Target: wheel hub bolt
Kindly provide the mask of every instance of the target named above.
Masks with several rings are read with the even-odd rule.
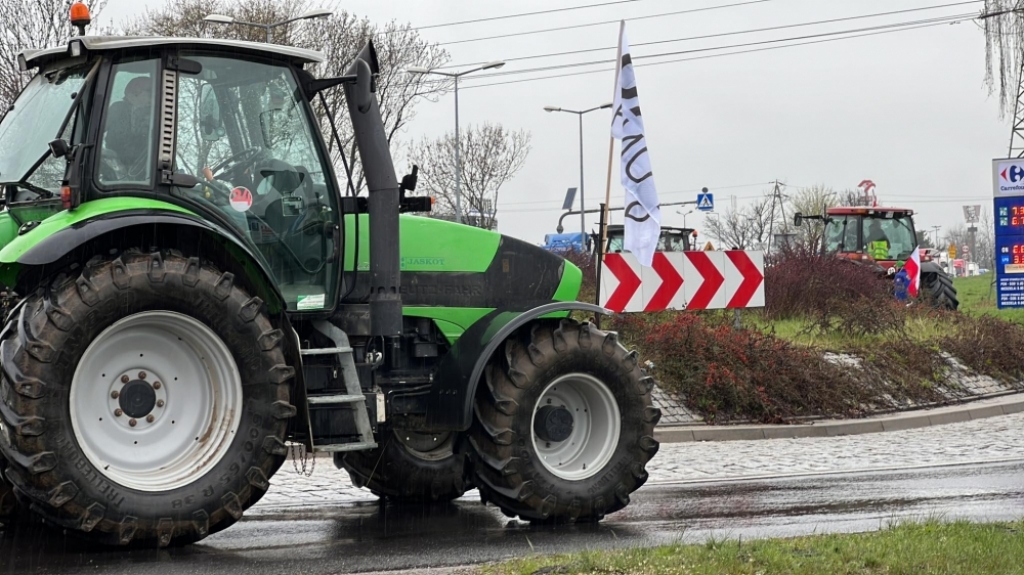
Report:
[[[123,414],[123,410],[119,408],[115,409],[114,413],[116,417],[121,417]]]
[[[111,397],[114,399],[118,399],[120,395],[118,391],[116,390],[114,390],[113,392],[112,390]]]
[[[158,400],[157,403],[157,407],[161,408],[164,407],[165,403],[164,400]]]
[[[130,380],[130,379],[127,375],[123,375],[120,379],[122,384],[123,382],[124,384],[128,383]]]
[[[145,371],[140,371],[138,375],[139,379],[143,379],[142,380],[146,379],[147,375]]]
[[[152,415],[148,415],[146,418],[147,423],[153,423],[155,419],[155,416],[151,414]]]
[[[137,424],[137,420],[133,418],[131,420],[130,418],[129,424],[131,427],[135,427]]]
[[[161,387],[162,386],[160,382],[159,381],[155,381],[157,382],[154,382],[153,387],[154,389],[159,390]]]

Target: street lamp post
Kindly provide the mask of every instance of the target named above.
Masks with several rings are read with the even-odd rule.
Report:
[[[462,223],[461,188],[461,164],[460,151],[461,145],[459,127],[458,84],[459,78],[468,74],[483,70],[500,68],[506,64],[502,61],[494,61],[472,69],[459,72],[447,72],[439,70],[420,67],[407,68],[407,72],[415,74],[432,74],[444,76],[454,79],[455,115],[455,168],[456,190],[456,219],[458,223]]]
[[[244,21],[238,20],[231,16],[218,14],[211,14],[205,17],[204,21],[212,23],[227,24],[237,24],[260,28],[264,30],[266,35],[266,43],[271,43],[271,29],[301,20],[330,16],[332,11],[324,9],[314,9],[306,12],[297,17],[276,23],[268,24]]]
[[[598,110],[612,108],[611,102],[603,105],[580,111],[565,109],[559,107],[547,106],[543,108],[547,112],[564,112],[578,115],[579,123],[580,177],[580,201],[581,207],[580,211],[581,221],[581,233],[585,238],[586,234],[585,216],[584,167],[583,140],[583,115]]]

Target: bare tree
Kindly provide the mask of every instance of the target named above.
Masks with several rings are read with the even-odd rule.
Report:
[[[454,133],[447,133],[435,140],[425,138],[409,147],[408,158],[422,167],[422,190],[436,198],[435,213],[442,215],[456,214],[455,177],[456,172],[455,149],[459,145],[462,205],[464,214],[475,212],[479,214],[468,222],[486,229],[493,229],[495,225],[500,188],[522,168],[530,149],[530,133],[522,131],[512,132],[497,124],[484,124],[478,127],[470,126],[460,133],[460,141],[456,144]]]
[[[1020,0],[984,0],[983,23],[986,40],[986,82],[991,93],[998,89],[1001,118],[1012,112],[1016,102],[1018,83],[1020,79],[1021,65],[1024,59],[1024,3]]]
[[[767,241],[772,219],[770,197],[765,197],[752,204],[749,204],[739,209],[730,209],[719,217],[706,220],[709,235],[713,238],[725,249],[753,249],[763,247]]]
[[[5,23],[0,30],[0,116],[7,110],[28,81],[32,75],[20,72],[17,57],[23,50],[53,47],[69,40],[76,32],[70,21],[70,7],[77,0],[1,0],[0,5],[0,22]],[[106,0],[92,0],[88,6],[94,20],[104,7]]]
[[[838,197],[832,189],[823,185],[816,185],[808,188],[802,188],[789,199],[791,213],[798,212],[809,216],[823,214],[829,208],[836,206]],[[802,226],[792,229],[796,236],[795,241],[797,245],[806,248],[817,248],[821,246],[825,225],[822,220],[803,220]]]
[[[434,101],[451,87],[451,82],[403,72],[410,67],[434,68],[449,62],[447,51],[425,40],[407,24],[392,22],[381,26],[342,10],[329,17],[297,22],[272,29],[272,43],[321,51],[326,61],[310,70],[317,77],[342,76],[359,49],[372,38],[375,44],[381,70],[376,79],[377,94],[388,142],[415,117],[415,105],[423,100]],[[320,7],[306,0],[256,0],[240,3],[223,0],[169,0],[162,7],[124,24],[126,33],[170,36],[227,38],[258,42],[265,42],[265,30],[249,26],[203,23],[205,16],[215,13],[228,15],[244,21],[268,24],[284,21],[312,8]],[[337,172],[342,175],[346,164],[352,171],[351,184],[357,193],[363,189],[366,182],[359,164],[343,91],[340,87],[324,91],[313,105]],[[337,129],[340,147],[333,137],[332,122]]]

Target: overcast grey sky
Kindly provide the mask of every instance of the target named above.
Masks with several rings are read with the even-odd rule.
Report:
[[[840,190],[873,179],[882,204],[909,207],[918,212],[918,229],[960,223],[963,204],[991,205],[990,159],[1006,155],[1010,121],[999,119],[997,102],[984,85],[984,35],[973,21],[753,53],[652,66],[637,56],[846,30],[979,11],[981,1],[961,6],[777,31],[635,47],[633,53],[654,174],[662,203],[695,199],[695,190],[707,185],[715,193],[719,212],[728,207],[731,194],[741,203],[760,195],[776,177],[795,189],[820,183]],[[581,109],[611,101],[614,73],[610,64],[564,70],[463,79],[459,112],[463,124],[490,121],[533,132],[533,148],[522,172],[502,189],[499,205],[499,231],[537,243],[555,230],[565,189],[579,183],[578,126],[575,115],[544,113],[544,105]],[[742,0],[635,0],[616,5],[476,24],[424,29],[423,37],[442,43],[507,33],[625,18],[631,44],[949,4],[957,0],[771,0],[752,5],[630,21],[638,16],[735,3]],[[382,22],[393,19],[421,26],[485,17],[606,2],[610,0],[389,0],[352,0],[334,3],[327,4]],[[617,23],[564,31],[446,45],[455,64],[615,46]],[[605,193],[610,114],[601,110],[585,117],[585,174],[587,207],[595,207]],[[450,95],[437,103],[421,102],[416,119],[402,137],[438,136],[454,127],[453,100]],[[580,55],[510,61],[498,74],[551,65],[615,58],[614,48]],[[103,23],[137,14],[161,0],[109,0]],[[479,84],[602,69],[599,73],[475,88]],[[623,195],[614,166],[611,204],[620,206]],[[683,225],[676,208],[665,208],[663,225]],[[685,223],[701,229],[702,215],[690,214]],[[579,217],[572,217],[567,232],[578,229]],[[596,214],[587,225],[596,229]]]

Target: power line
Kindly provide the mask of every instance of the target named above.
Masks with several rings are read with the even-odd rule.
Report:
[[[967,13],[885,24],[830,32],[826,32],[796,36],[711,47],[697,48],[632,56],[633,61],[673,56],[736,48],[741,48],[795,41],[829,37],[850,34],[902,28],[922,24],[942,24],[957,20],[972,18],[975,14]],[[467,80],[481,81],[491,78],[588,66],[615,63],[613,58],[582,62],[558,64],[493,73],[467,78]]]
[[[435,28],[455,26],[499,20],[525,17],[593,8],[636,2],[641,0],[615,0],[615,1],[552,9],[481,18],[445,23],[441,23],[422,26],[411,28],[415,30],[433,29]]]
[[[473,42],[553,32],[619,23],[621,19],[557,27],[537,30],[519,32],[438,43],[439,46],[459,44]],[[773,1],[774,0],[746,0],[746,1],[730,4],[706,7],[683,10],[628,18],[627,20],[633,21],[654,18],[700,12],[750,5]]]
[[[645,63],[633,64],[637,67],[650,67],[660,65],[746,54],[830,42],[860,38],[871,36],[922,29],[947,24],[953,24],[971,19],[971,16],[964,16],[957,19],[918,25],[907,25],[901,28],[884,30],[838,37],[821,39],[776,46],[768,46],[718,54],[712,54]],[[599,69],[565,73],[529,78],[525,78],[465,86],[462,90],[554,79],[558,79],[614,71],[614,68],[603,68]],[[716,49],[727,49],[731,46],[723,46]]]
[[[631,44],[631,48],[636,47],[715,38],[782,30],[787,29],[843,22],[939,9],[975,4],[984,0],[971,0],[960,2],[916,8],[829,19],[768,27],[687,37],[635,43]],[[606,47],[574,50],[508,58],[503,59],[506,63],[510,62],[581,54],[593,52],[618,49],[615,45]],[[454,64],[441,66],[442,69],[464,67],[480,64],[485,62],[472,62],[474,63]]]

